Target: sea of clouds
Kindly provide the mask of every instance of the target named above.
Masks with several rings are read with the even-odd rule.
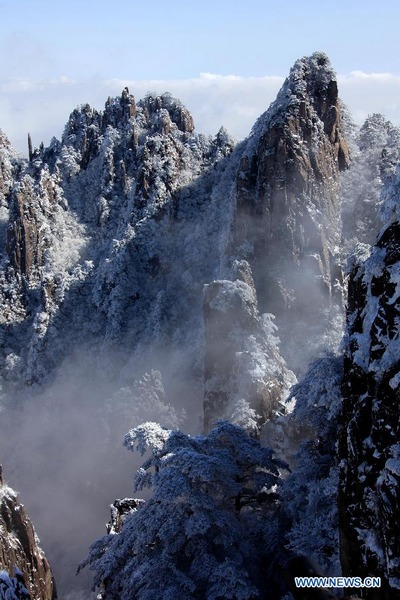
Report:
[[[202,73],[196,77],[188,79],[154,80],[102,79],[99,75],[84,79],[73,79],[63,76],[53,79],[9,78],[0,84],[0,126],[18,151],[27,155],[27,135],[29,131],[36,147],[43,141],[47,146],[53,136],[60,138],[69,115],[76,106],[86,103],[101,110],[108,96],[117,96],[126,85],[139,101],[147,92],[162,93],[168,91],[183,102],[193,114],[197,132],[214,135],[222,125],[237,139],[246,138],[258,116],[264,112],[275,97],[285,78],[278,76],[250,77]],[[396,124],[400,124],[400,76],[388,73],[365,73],[360,70],[338,76],[339,95],[348,107],[356,123],[360,125],[369,114],[379,112]]]

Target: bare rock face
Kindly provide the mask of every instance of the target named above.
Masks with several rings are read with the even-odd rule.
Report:
[[[342,567],[345,575],[381,576],[383,586],[378,590],[365,590],[363,597],[373,600],[400,599],[400,543],[398,533],[400,526],[400,456],[399,435],[400,411],[399,406],[400,374],[399,315],[400,224],[398,212],[398,200],[400,196],[399,176],[389,191],[386,200],[387,222],[369,256],[354,267],[350,279],[347,321],[348,333],[344,367],[342,421],[339,442],[339,455],[341,467],[339,501]]]
[[[233,245],[236,256],[247,259],[252,268],[261,311],[267,311],[286,318],[289,312],[304,320],[314,319],[318,311],[329,306],[341,273],[335,262],[340,240],[340,214],[338,196],[338,173],[347,167],[349,160],[348,148],[342,134],[341,115],[336,78],[326,56],[319,52],[296,62],[275,101],[254,127],[241,160],[237,175],[236,214],[233,231]]]
[[[20,571],[23,576],[25,585],[29,592],[32,600],[55,600],[57,596],[54,580],[49,564],[38,544],[38,540],[31,522],[23,506],[18,501],[16,493],[11,489],[4,485],[0,474],[0,570],[4,570],[12,577]]]
[[[14,192],[12,204],[12,221],[7,232],[7,250],[10,258],[10,262],[18,276],[29,276],[35,267],[40,267],[42,263],[42,255],[43,247],[36,214],[32,200],[33,191],[28,182],[20,191]]]

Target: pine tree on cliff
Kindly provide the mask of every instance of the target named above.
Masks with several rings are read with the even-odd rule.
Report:
[[[165,429],[154,423],[147,423],[130,431],[125,438],[127,449],[150,452],[150,456],[136,474],[135,490],[152,487],[152,496],[145,504],[127,516],[119,533],[107,535],[93,544],[88,558],[84,564],[90,564],[95,573],[94,583],[103,589],[103,599],[124,599],[151,600],[155,598],[189,600],[196,598],[250,600],[264,597],[272,575],[268,567],[276,550],[277,542],[275,513],[279,502],[280,470],[286,466],[276,459],[270,449],[260,446],[258,441],[249,436],[239,427],[222,421],[208,436],[191,436]]]

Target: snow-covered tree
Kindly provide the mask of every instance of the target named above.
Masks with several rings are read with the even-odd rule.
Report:
[[[293,472],[285,482],[284,493],[284,512],[290,523],[286,537],[288,549],[296,555],[303,555],[315,560],[327,575],[340,575],[339,556],[338,487],[338,462],[336,449],[338,421],[341,404],[342,361],[341,357],[329,355],[312,364],[305,376],[293,389],[292,395],[296,397],[296,406],[290,418],[287,432],[291,437],[291,444],[299,444]]]
[[[294,374],[289,370],[279,351],[279,340],[274,322],[274,316],[270,314],[259,314],[257,296],[251,277],[250,267],[246,261],[241,261],[236,264],[241,271],[240,277],[248,278],[249,283],[240,279],[234,281],[224,280],[217,280],[205,286],[204,301],[205,338],[206,342],[205,359],[205,429],[209,428],[213,422],[219,418],[227,419],[246,429],[250,433],[257,435],[261,424],[271,420],[278,414],[285,411],[285,401],[291,387],[296,381]]]
[[[180,432],[166,429],[154,423],[146,423],[132,430],[126,435],[124,444],[129,449],[151,454],[135,475],[135,491],[152,486],[152,497],[127,516],[119,533],[107,535],[94,543],[84,565],[90,564],[95,574],[94,585],[102,588],[103,599],[136,600],[151,600],[155,598],[188,600],[198,598],[247,600],[266,597],[266,588],[271,585],[270,563],[277,547],[276,518],[281,482],[281,471],[286,466],[274,457],[273,451],[262,446],[238,426],[225,422],[221,422],[208,436],[190,436]]]
[[[22,572],[17,568],[15,568],[15,576],[11,578],[8,572],[4,570],[0,570],[0,600],[30,600],[31,598],[29,592],[25,586],[24,578]]]
[[[350,168],[342,177],[341,187],[343,232],[345,240],[350,242],[348,250],[352,251],[357,242],[373,244],[381,226],[378,214],[381,204],[382,185],[393,173],[400,157],[400,129],[387,120],[381,114],[373,114],[368,117],[357,135],[352,149],[353,153],[353,158]]]
[[[167,400],[160,372],[153,369],[149,372],[144,373],[141,377],[130,382],[120,388],[109,398],[105,401],[104,405],[100,410],[100,417],[107,433],[107,438],[113,438],[123,423],[130,422],[133,426],[156,418],[172,428],[180,427],[186,416],[185,410],[177,411]]]
[[[400,296],[400,171],[399,166],[384,188],[380,210],[383,226],[376,242],[370,252],[355,257],[349,280],[347,323],[347,333],[344,343],[344,362],[343,395],[338,442],[340,465],[339,488],[341,556],[344,575],[368,576],[372,572],[382,580],[378,599],[391,600],[400,599],[400,549],[398,532],[400,528],[399,494],[400,490],[400,462],[399,458],[400,418],[399,404],[400,384],[400,320],[399,316]],[[376,600],[376,593],[366,591],[363,597]]]

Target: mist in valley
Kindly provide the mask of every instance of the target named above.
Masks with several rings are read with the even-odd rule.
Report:
[[[122,445],[125,434],[132,428],[145,421],[156,421],[169,428],[180,428],[191,433],[200,433],[202,429],[202,401],[199,383],[193,378],[185,377],[182,370],[183,358],[175,355],[173,362],[180,372],[174,372],[170,357],[147,353],[146,361],[155,367],[147,372],[135,373],[133,365],[125,366],[122,376],[120,359],[110,351],[103,359],[109,368],[105,371],[99,368],[98,357],[78,350],[73,357],[66,359],[50,384],[25,388],[15,396],[6,393],[2,400],[0,430],[0,453],[6,479],[9,485],[20,493],[20,500],[26,507],[54,573],[59,597],[68,600],[76,600],[89,597],[92,576],[88,568],[76,573],[79,564],[87,555],[92,541],[106,534],[106,524],[110,518],[109,505],[117,498],[132,497],[133,476],[140,463],[140,455],[130,453]]]

